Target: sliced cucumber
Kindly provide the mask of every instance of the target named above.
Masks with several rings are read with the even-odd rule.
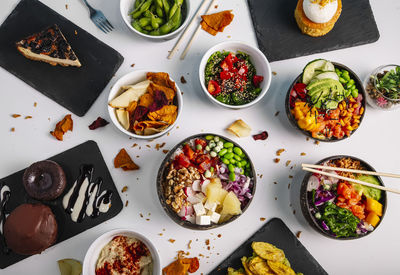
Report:
[[[339,81],[339,78],[335,71],[331,71],[329,72],[324,72],[319,74],[314,77],[316,79],[331,79]]]
[[[334,71],[334,65],[330,62],[326,60],[322,59],[317,59],[313,61],[312,61],[306,65],[303,71],[302,80],[303,84],[309,84],[310,81],[318,74],[320,74],[327,71]]]

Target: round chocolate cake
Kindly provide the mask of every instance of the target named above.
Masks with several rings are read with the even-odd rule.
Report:
[[[27,193],[33,198],[40,200],[52,200],[56,198],[61,195],[65,188],[66,184],[66,178],[63,170],[60,165],[53,161],[45,160],[34,163],[29,167],[25,171],[23,177],[23,184]]]
[[[15,208],[7,218],[4,225],[4,236],[8,247],[17,254],[28,255],[38,254],[55,243],[57,236],[58,226],[54,215],[48,206],[41,204],[23,204]]]

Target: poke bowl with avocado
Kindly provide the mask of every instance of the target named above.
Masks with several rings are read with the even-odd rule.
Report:
[[[211,101],[221,106],[233,109],[237,109],[249,107],[258,102],[266,93],[269,87],[271,79],[271,70],[268,62],[265,56],[258,49],[246,44],[239,42],[224,42],[213,47],[204,55],[199,68],[199,79],[204,92]]]
[[[217,227],[232,221],[242,214],[248,207],[255,193],[256,181],[254,167],[247,154],[239,145],[222,136],[211,134],[202,134],[189,137],[180,143],[168,153],[158,172],[157,181],[158,196],[162,206],[169,216],[177,223],[186,228],[203,230]]]
[[[366,102],[364,89],[361,81],[350,69],[343,65],[322,59],[317,59],[307,64],[303,70],[303,72],[293,83],[289,89],[286,98],[285,106],[287,115],[291,123],[305,134],[314,139],[322,141],[339,141],[351,136],[358,128],[364,116]]]
[[[382,220],[386,210],[387,200],[385,191],[338,179],[314,173],[307,173],[302,183],[300,203],[303,214],[310,225],[319,232],[328,237],[343,240],[360,238],[369,234],[377,228]],[[373,168],[363,161],[354,157],[346,156],[334,156],[318,162],[319,165],[358,170],[365,170],[374,171]],[[356,179],[376,185],[383,185],[382,180],[378,177],[365,174],[355,174],[350,172],[334,171],[328,170],[332,173],[349,178]]]

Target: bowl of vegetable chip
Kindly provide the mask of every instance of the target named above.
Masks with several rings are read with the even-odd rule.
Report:
[[[385,213],[387,205],[387,197],[386,192],[378,189],[315,173],[306,173],[301,186],[300,195],[300,200],[302,212],[307,221],[316,231],[329,238],[340,240],[348,240],[364,237],[372,233],[381,223]],[[375,171],[371,166],[364,161],[354,157],[340,155],[342,156],[333,156],[322,160],[317,163],[319,165],[358,170]],[[380,177],[366,174],[345,172],[340,171],[326,170],[327,172],[349,178],[357,179],[369,183],[384,186],[383,182]]]

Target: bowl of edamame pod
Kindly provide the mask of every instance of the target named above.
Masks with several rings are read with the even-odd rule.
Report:
[[[156,40],[160,40],[160,41],[172,39],[181,31],[185,28],[189,20],[190,6],[190,0],[120,0],[120,11],[124,21],[130,30],[142,37],[155,41]]]
[[[176,223],[188,229],[201,230],[213,229],[229,223],[235,220],[248,209],[256,190],[256,175],[254,166],[245,150],[238,144],[224,136],[210,133],[190,136],[179,143],[167,154],[158,171],[156,186],[159,200],[167,215]]]

